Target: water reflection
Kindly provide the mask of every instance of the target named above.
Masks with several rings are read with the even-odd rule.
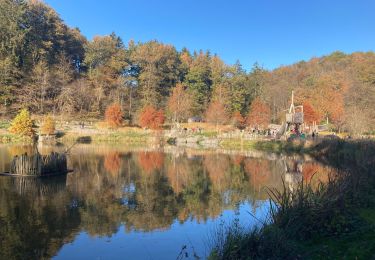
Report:
[[[314,175],[323,178],[328,168],[313,161],[305,161],[299,158],[263,157],[256,158],[243,154],[225,154],[217,152],[187,151],[131,151],[121,148],[99,147],[91,145],[82,145],[76,147],[69,157],[69,168],[75,169],[73,173],[63,177],[51,179],[0,178],[0,258],[32,259],[49,258],[57,254],[62,246],[75,240],[75,237],[84,232],[93,237],[109,237],[119,232],[120,227],[124,227],[126,233],[159,231],[159,234],[173,231],[173,225],[176,221],[182,225],[186,223],[194,223],[203,225],[209,220],[215,221],[225,210],[233,210],[242,203],[247,202],[255,213],[260,202],[268,199],[267,188],[282,189],[282,176],[286,181],[294,182],[288,175],[297,176],[301,179],[311,180]],[[24,152],[25,147],[6,146],[0,148],[0,169],[5,170],[13,155]],[[171,247],[178,248],[182,245],[171,243]],[[46,152],[50,152],[51,148],[45,148]]]
[[[9,178],[0,178],[0,259],[35,259],[48,258],[56,254],[63,244],[73,240],[74,236],[80,224],[80,219],[79,212],[69,207],[73,200],[72,196],[66,191],[65,178],[59,178],[52,180],[44,180],[25,178]]]

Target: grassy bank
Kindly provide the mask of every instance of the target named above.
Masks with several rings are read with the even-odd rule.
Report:
[[[33,139],[29,137],[24,137],[8,133],[0,133],[0,144],[11,144],[28,143],[32,143],[33,141]]]
[[[272,207],[267,222],[257,229],[243,230],[237,223],[220,232],[222,237],[216,238],[209,259],[325,259],[329,258],[368,259],[375,257],[375,143],[370,141],[344,142],[346,141],[334,141],[324,141],[311,148],[309,152],[319,160],[334,166],[340,170],[340,174],[331,175],[328,183],[321,183],[317,188],[313,188],[307,183],[300,183],[297,188],[292,191],[285,187],[283,191],[270,190]]]
[[[220,146],[225,149],[253,149],[266,152],[279,153],[309,153],[313,149],[312,144],[310,141],[305,142],[290,142],[275,140],[251,140],[229,139],[225,139],[220,142]]]
[[[88,133],[88,134],[72,132],[61,133],[57,135],[57,141],[63,143],[72,143],[77,141],[81,143],[100,143],[105,142],[110,143],[114,142],[124,144],[144,144],[153,143],[157,141],[157,135],[147,133],[129,132],[117,132],[115,131],[110,133]],[[28,143],[32,143],[33,141],[31,138],[15,135],[8,133],[0,133],[0,143],[9,144]]]
[[[68,132],[62,135],[58,139],[59,142],[67,143],[72,142],[79,141],[84,143],[88,143],[113,142],[125,144],[127,143],[132,144],[146,144],[151,142],[155,142],[157,135],[150,133],[145,132],[125,131],[111,131],[113,132],[97,133],[78,133]]]

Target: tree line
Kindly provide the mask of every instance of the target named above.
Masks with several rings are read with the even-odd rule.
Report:
[[[0,0],[0,94],[0,113],[4,116],[14,115],[20,108],[26,108],[34,114],[44,114],[51,113],[68,117],[103,118],[108,107],[115,103],[119,105],[123,117],[131,123],[138,124],[144,110],[151,111],[160,118],[160,111],[169,122],[184,122],[190,117],[198,117],[217,124],[231,123],[239,125],[249,124],[262,125],[271,122],[280,123],[283,119],[284,110],[289,106],[291,90],[295,90],[298,103],[306,107],[306,119],[309,123],[315,121],[319,123],[328,119],[339,129],[345,129],[355,132],[371,131],[375,121],[375,108],[372,104],[375,99],[375,56],[374,52],[346,54],[337,51],[330,55],[301,62],[288,66],[283,66],[272,71],[266,70],[256,63],[249,72],[245,71],[239,62],[233,65],[226,64],[219,56],[206,51],[177,50],[174,46],[156,41],[138,42],[131,41],[125,44],[119,36],[114,33],[103,36],[96,36],[91,40],[86,39],[77,28],[70,28],[51,7],[37,0]]]

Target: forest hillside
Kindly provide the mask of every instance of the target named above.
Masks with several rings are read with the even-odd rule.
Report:
[[[174,46],[157,41],[124,43],[119,36],[115,34],[96,36],[91,40],[86,39],[77,28],[69,28],[52,8],[40,1],[0,0],[0,86],[0,117],[10,118],[22,108],[26,108],[33,114],[48,114],[61,115],[67,118],[79,118],[102,119],[108,106],[114,103],[119,104],[128,122],[137,124],[140,112],[147,106],[164,112],[168,121],[182,122],[193,116],[217,123],[223,124],[232,122],[237,118],[247,118],[251,110],[257,111],[252,114],[264,114],[270,122],[281,123],[283,111],[289,106],[292,90],[295,91],[296,103],[305,105],[305,121],[330,122],[336,129],[359,133],[374,131],[375,119],[375,52],[357,52],[350,54],[335,52],[329,55],[278,68],[270,71],[255,63],[251,71],[245,71],[239,61],[235,64],[227,64],[218,56],[207,51],[182,49],[178,51]]]

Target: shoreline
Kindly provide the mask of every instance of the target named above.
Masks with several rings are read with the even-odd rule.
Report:
[[[221,231],[221,236],[214,238],[219,242],[211,247],[210,259],[257,259],[270,258],[291,259],[350,258],[369,259],[374,257],[375,247],[375,171],[375,141],[360,141],[326,140],[309,149],[308,153],[320,162],[341,170],[342,174],[331,176],[327,183],[321,183],[316,190],[308,183],[301,182],[295,190],[289,190],[285,185],[283,191],[270,190],[272,208],[269,213],[271,218],[259,228],[251,229],[243,229],[235,223]]]
[[[246,150],[260,150],[278,153],[287,152],[306,152],[314,145],[326,139],[324,138],[314,140],[310,138],[300,141],[296,140],[292,141],[280,140],[267,136],[259,135],[255,135],[250,138],[241,138],[240,131],[234,131],[231,133],[224,133],[208,131],[200,133],[176,134],[170,130],[163,130],[159,131],[151,130],[145,130],[137,128],[121,128],[116,130],[104,129],[81,129],[58,131],[56,133],[56,143],[116,143],[134,145],[157,145],[161,146],[168,145],[172,145],[180,147],[205,148],[225,149]],[[0,132],[0,144],[30,144],[34,142],[30,137],[22,137],[14,135],[4,130]],[[356,141],[361,139],[352,139]]]
[[[66,144],[71,144],[80,139],[84,140],[78,144],[87,144],[87,149],[90,149],[90,144],[112,144],[127,147],[148,147],[174,153],[193,151],[196,153],[200,150],[248,156],[253,156],[269,154],[276,156],[302,155],[310,157],[324,164],[350,172],[348,176],[341,176],[338,181],[333,181],[321,186],[318,192],[309,189],[308,185],[299,187],[296,192],[307,193],[302,202],[318,200],[318,204],[329,205],[325,211],[328,215],[327,220],[311,220],[309,214],[316,211],[316,205],[305,205],[303,211],[296,213],[296,208],[300,199],[297,194],[285,190],[281,193],[274,194],[272,199],[276,208],[270,212],[277,221],[268,223],[258,230],[238,230],[237,244],[228,246],[240,246],[242,252],[236,251],[238,257],[248,254],[248,250],[258,253],[258,257],[266,256],[258,249],[266,246],[274,255],[279,254],[271,249],[276,246],[283,249],[288,255],[280,255],[280,257],[294,257],[298,255],[303,258],[321,257],[326,253],[333,257],[369,256],[371,246],[375,241],[375,212],[371,205],[375,205],[375,190],[371,186],[375,181],[373,169],[375,162],[375,142],[371,140],[348,140],[323,138],[313,142],[309,140],[303,141],[286,141],[259,139],[220,138],[220,142],[211,140],[218,140],[218,137],[210,137],[199,135],[189,137],[191,142],[180,142],[170,143],[168,136],[149,131],[107,131],[106,133],[86,134],[74,132],[69,132],[59,137],[57,141]],[[317,228],[317,231],[327,232],[330,234],[321,234],[307,235],[300,240],[293,235],[284,224],[295,217],[307,226],[323,227],[328,224],[328,230],[335,230],[333,234],[326,230]],[[228,259],[227,252],[220,252],[220,248],[213,248],[209,259]],[[356,247],[360,243],[370,243],[362,254],[355,250],[351,253],[340,245],[345,244],[347,248]],[[352,190],[354,178],[359,180],[360,190]],[[296,232],[302,236],[307,232],[308,228],[300,226]],[[296,203],[283,200],[284,197],[293,197],[297,196]],[[328,194],[329,189],[340,190],[341,194]],[[227,242],[233,234],[225,233],[227,237],[218,238]],[[353,221],[360,221],[359,226],[351,226]],[[344,219],[340,223],[335,226],[336,219]],[[344,208],[340,207],[341,199],[346,204]],[[285,206],[284,211],[279,216],[280,208]],[[331,199],[338,200],[338,202],[329,203]],[[354,202],[346,197],[355,197]],[[249,243],[257,246],[249,248]],[[330,248],[326,249],[325,244],[329,244]],[[343,191],[339,186],[346,187]],[[265,241],[260,240],[268,236]],[[318,212],[323,210],[319,207]],[[17,143],[7,143],[11,145]],[[342,253],[337,253],[338,249]]]

